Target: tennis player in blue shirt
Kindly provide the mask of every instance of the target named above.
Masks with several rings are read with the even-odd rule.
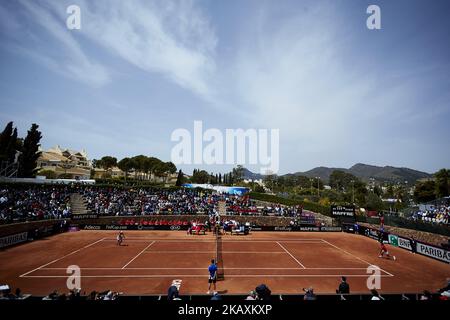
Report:
[[[217,273],[217,267],[214,259],[211,260],[211,264],[208,268],[209,276],[208,282],[209,284],[207,294],[210,294],[211,284],[213,284],[214,289],[214,293],[216,293],[216,289]]]

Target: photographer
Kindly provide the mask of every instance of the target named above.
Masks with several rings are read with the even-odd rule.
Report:
[[[346,278],[347,277],[343,276],[341,278],[341,283],[339,285],[338,289],[336,291],[337,294],[349,294],[350,292],[350,287],[348,283],[346,282]]]

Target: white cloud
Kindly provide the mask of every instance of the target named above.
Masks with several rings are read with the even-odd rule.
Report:
[[[23,54],[27,55],[50,68],[54,71],[69,77],[86,83],[93,86],[101,86],[107,83],[110,79],[109,73],[104,66],[87,56],[71,32],[65,27],[65,16],[60,13],[50,10],[53,7],[48,7],[29,1],[19,1],[22,15],[15,15],[14,24],[21,24],[20,18],[24,18],[27,23],[21,26],[22,34],[14,34],[15,47]],[[45,37],[41,36],[40,31],[45,30]]]
[[[327,2],[326,6],[318,4],[308,10],[293,14],[275,23],[269,13],[259,15],[250,23],[256,27],[242,36],[246,39],[255,39],[242,45],[234,69],[235,78],[239,80],[236,93],[247,109],[254,126],[262,126],[280,129],[281,138],[293,145],[300,145],[302,150],[315,152],[343,147],[358,134],[358,128],[364,128],[364,134],[368,139],[373,130],[377,130],[377,121],[386,121],[410,108],[408,102],[414,98],[414,85],[408,84],[386,88],[381,77],[366,70],[364,65],[349,65],[345,55],[349,39],[341,38],[343,26],[334,18],[335,8]]]
[[[177,84],[205,98],[209,98],[213,94],[210,80],[215,70],[214,53],[217,40],[210,24],[200,10],[190,1],[165,1],[160,3],[140,1],[98,1],[94,2],[82,2],[81,6],[83,14],[83,35],[133,65],[147,72],[158,72]]]
[[[128,63],[148,72],[161,74],[171,81],[207,99],[211,98],[213,94],[211,83],[215,69],[214,57],[217,40],[213,28],[206,17],[193,1],[165,1],[159,2],[139,1],[76,1],[81,9],[81,30],[67,30],[65,23],[67,17],[66,8],[71,2],[60,2],[45,0],[36,2],[19,0],[21,12],[7,12],[5,8],[0,9],[0,16],[14,17],[3,23],[13,30],[23,29],[21,34],[12,34],[12,41],[16,43],[9,45],[20,49],[21,53],[28,55],[55,71],[93,86],[101,86],[111,81],[115,66],[99,60],[110,54],[118,56]],[[101,55],[93,54],[99,47]]]

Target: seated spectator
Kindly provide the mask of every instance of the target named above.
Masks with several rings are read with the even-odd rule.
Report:
[[[441,299],[446,300],[450,299],[450,279],[448,279],[447,282],[447,286],[440,289],[438,291],[441,295]]]
[[[87,300],[93,301],[98,300],[98,293],[96,291],[92,291],[87,298]]]
[[[428,290],[424,290],[422,295],[420,296],[420,300],[431,300],[432,296],[430,292]]]
[[[255,291],[257,295],[257,300],[263,300],[265,301],[270,300],[271,296],[271,291],[265,284],[261,284],[255,288]]]
[[[20,288],[16,288],[15,293],[16,298],[19,299],[23,299],[24,296],[23,295]]]
[[[119,294],[116,292],[110,291],[109,290],[103,298],[103,300],[115,300],[117,299]]]
[[[212,301],[218,301],[222,300],[222,296],[220,296],[218,292],[214,292],[213,296],[211,298]]]
[[[305,293],[304,298],[302,298],[306,301],[309,301],[316,300],[316,294],[315,296],[314,291],[312,287],[310,287],[307,289],[303,288],[303,290]]]
[[[255,290],[254,292],[252,289],[246,299],[247,300],[255,300],[257,299],[257,295]]]
[[[382,298],[379,294],[377,290],[373,289],[371,291],[372,297],[371,295],[371,300],[374,301],[384,300],[384,298]]]

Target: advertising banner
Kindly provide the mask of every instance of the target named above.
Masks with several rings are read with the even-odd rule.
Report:
[[[397,247],[399,246],[398,241],[398,236],[391,234],[389,234],[388,238],[389,244],[390,244]]]
[[[338,206],[334,205],[332,206],[331,207],[331,212],[332,216],[337,217],[344,217],[351,218],[355,217],[355,207],[353,206]]]
[[[417,253],[448,263],[450,263],[450,251],[441,248],[426,244],[418,242],[417,243]]]
[[[27,241],[28,237],[28,233],[26,232],[22,232],[24,233],[20,233],[4,237],[0,238],[0,248],[11,246],[19,243]]]
[[[398,239],[398,247],[400,247],[409,251],[412,251],[412,241],[409,239],[404,238],[399,236]]]
[[[97,219],[98,217],[98,215],[96,214],[74,214],[73,216],[72,214],[72,219],[75,220],[94,219]]]

